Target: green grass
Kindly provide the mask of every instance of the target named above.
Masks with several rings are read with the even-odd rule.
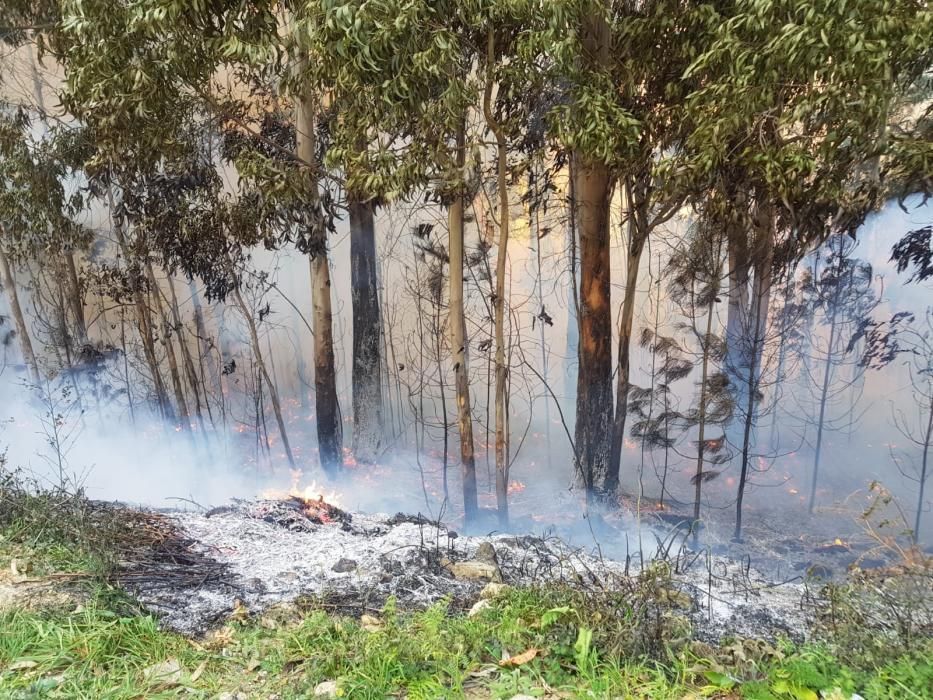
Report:
[[[933,698],[933,640],[921,638],[895,652],[873,653],[878,644],[860,643],[873,634],[857,615],[838,629],[844,643],[834,648],[831,634],[823,643],[801,646],[738,639],[715,646],[692,642],[665,570],[659,566],[626,590],[592,596],[571,588],[509,590],[476,617],[453,613],[444,601],[423,612],[399,612],[391,602],[368,622],[331,614],[325,604],[308,601],[269,611],[257,618],[236,613],[223,628],[202,640],[189,640],[161,630],[153,617],[137,614],[134,602],[107,584],[108,563],[114,555],[101,546],[108,524],[77,498],[28,493],[0,482],[0,586],[12,558],[34,578],[60,573],[85,572],[83,596],[48,599],[66,608],[0,609],[0,700],[35,698],[215,698],[222,692],[242,693],[246,698],[308,698],[320,681],[336,680],[343,698],[509,698],[518,693],[547,698],[748,698],[752,700],[842,700],[855,691],[872,700]],[[501,660],[525,653],[525,663],[508,665]]]
[[[406,698],[510,697],[521,692],[536,696],[586,698],[631,698],[740,697],[762,700],[811,700],[838,687],[842,699],[856,690],[867,698],[926,698],[933,687],[933,645],[875,669],[843,666],[826,647],[738,643],[691,652],[687,647],[660,660],[611,656],[595,645],[580,644],[583,615],[570,611],[551,614],[555,591],[513,591],[475,618],[449,614],[443,603],[417,614],[399,613],[390,605],[378,615],[381,625],[367,632],[357,620],[334,616],[320,610],[292,607],[271,612],[260,618],[232,621],[217,634],[198,643],[161,631],[153,618],[116,615],[98,598],[79,610],[0,613],[0,698],[103,698],[214,697],[222,691],[242,692],[251,698],[276,694],[283,699],[308,697],[319,681],[336,679],[344,698]],[[145,670],[168,660],[176,660],[182,671],[168,681],[147,679]],[[533,647],[543,652],[523,665],[507,669],[497,664],[504,652],[515,655]]]

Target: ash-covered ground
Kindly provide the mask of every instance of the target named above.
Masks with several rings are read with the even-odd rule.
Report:
[[[187,635],[199,635],[218,625],[240,605],[253,612],[308,597],[348,612],[378,611],[391,595],[401,607],[422,608],[447,596],[460,609],[470,609],[489,582],[518,586],[565,584],[590,590],[627,590],[639,567],[573,546],[554,536],[510,535],[464,536],[421,516],[345,513],[329,506],[288,499],[282,500],[241,501],[204,513],[175,512],[166,516],[200,559],[217,563],[203,577],[180,586],[159,579],[158,575],[138,577],[127,586],[146,607],[160,615],[166,626]],[[671,584],[699,639],[714,640],[724,635],[802,637],[807,626],[809,592],[802,583],[772,581],[745,562],[688,549],[673,538],[642,532],[672,572]]]

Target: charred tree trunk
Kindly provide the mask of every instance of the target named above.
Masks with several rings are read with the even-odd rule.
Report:
[[[308,95],[304,93],[296,103],[296,155],[307,171],[307,193],[309,210],[310,238],[309,260],[311,279],[312,323],[314,334],[314,370],[316,417],[319,453],[322,469],[331,476],[337,476],[342,470],[342,428],[337,395],[330,274],[326,236],[316,174],[314,104]]]
[[[37,383],[40,378],[38,364],[20,302],[15,280],[9,260],[1,244],[0,247],[0,284],[7,289],[10,307],[19,341],[23,359],[29,373],[31,381]]]
[[[455,377],[455,389],[458,413],[465,524],[470,525],[475,522],[477,515],[477,496],[475,456],[469,378],[464,303],[464,194],[458,190],[448,209],[448,243],[450,263],[449,319],[452,358]],[[456,161],[458,172],[462,172],[465,162],[465,140],[464,127],[461,123],[456,135]]]
[[[500,527],[507,528],[509,519],[508,508],[509,453],[508,377],[509,369],[505,357],[505,280],[508,261],[508,250],[510,219],[507,172],[507,145],[504,131],[493,115],[492,96],[494,79],[493,72],[495,57],[495,33],[490,29],[487,35],[487,76],[484,94],[483,106],[485,121],[496,138],[497,170],[497,186],[499,201],[499,238],[496,262],[496,282],[494,299],[495,351],[496,382],[495,397],[496,431],[496,496]]]
[[[361,202],[350,199],[349,208],[353,328],[352,382],[353,386],[353,453],[358,463],[375,463],[383,438],[382,362],[380,343],[381,327],[381,313],[378,296],[376,268],[376,250],[374,224],[374,204]]]
[[[575,190],[578,197],[577,208],[581,258],[580,332],[575,439],[579,473],[589,501],[601,494],[599,490],[608,475],[611,451],[612,401],[611,376],[611,350],[612,330],[610,296],[609,216],[610,178],[605,166],[589,165],[578,162],[575,166]]]
[[[581,269],[579,314],[580,334],[575,436],[578,468],[589,502],[599,495],[608,475],[611,455],[611,433],[613,413],[611,380],[612,368],[612,315],[611,311],[609,207],[612,189],[612,179],[607,165],[588,159],[585,154],[574,152],[573,157],[573,185],[580,242]],[[585,17],[581,27],[583,46],[588,62],[595,70],[608,63],[610,43],[609,28],[604,16],[594,13]]]

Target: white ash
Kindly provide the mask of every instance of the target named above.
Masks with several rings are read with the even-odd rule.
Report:
[[[178,513],[171,516],[184,535],[198,542],[195,547],[228,567],[228,580],[206,584],[195,592],[176,590],[169,586],[144,586],[133,591],[143,604],[162,616],[163,625],[187,635],[201,634],[222,621],[239,602],[253,613],[306,596],[345,601],[345,609],[379,609],[388,596],[395,596],[401,606],[420,609],[448,595],[466,610],[476,601],[486,581],[455,579],[444,564],[472,560],[483,543],[492,544],[503,582],[517,586],[563,583],[590,588],[615,589],[627,574],[626,564],[573,548],[557,538],[499,535],[480,537],[456,535],[443,526],[422,519],[352,513],[352,522],[295,522],[291,511],[285,523],[278,516],[282,509],[274,502],[243,503],[206,514]],[[797,636],[806,626],[801,601],[804,590],[800,584],[771,585],[754,572],[724,558],[709,557],[694,562],[685,573],[675,573],[675,582],[696,601],[691,615],[699,638],[715,639],[725,634],[773,637],[776,633]]]

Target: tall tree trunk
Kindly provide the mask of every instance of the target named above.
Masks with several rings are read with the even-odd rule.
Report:
[[[314,369],[316,416],[320,463],[325,472],[336,477],[341,471],[343,462],[342,447],[342,428],[337,394],[330,276],[325,225],[319,196],[316,171],[314,103],[306,92],[296,101],[296,155],[307,171],[307,195],[309,210],[311,248],[309,261],[311,278],[312,324],[314,335]],[[303,57],[298,62],[303,65],[307,59]]]
[[[151,263],[146,261],[146,270],[150,285],[150,289],[157,313],[162,326],[163,344],[166,349],[166,355],[169,363],[170,375],[176,400],[176,404],[182,429],[187,431],[191,429],[189,412],[181,378],[178,362],[172,338],[175,334],[170,323],[161,300],[161,290],[156,280]]]
[[[0,282],[7,291],[9,300],[10,308],[19,340],[22,356],[31,380],[36,384],[40,378],[38,364],[20,302],[15,280],[9,260],[1,244],[0,247]]]
[[[114,232],[127,269],[135,307],[137,328],[143,345],[144,355],[151,372],[157,402],[163,418],[171,421],[175,421],[175,413],[168,396],[155,351],[155,345],[151,321],[151,312],[142,294],[142,278],[137,268],[132,265],[129,247],[122,222],[114,217],[115,206],[112,194],[112,190],[108,189],[108,203],[111,214]]]
[[[78,343],[82,345],[88,342],[86,319],[84,307],[84,300],[81,289],[74,252],[70,250],[64,253],[66,281],[70,291],[68,298],[75,324],[75,333]]]
[[[261,376],[267,386],[270,400],[282,440],[283,448],[290,465],[294,468],[297,465],[291,449],[277,388],[273,382],[262,354],[261,347],[255,320],[244,300],[238,287],[234,286],[232,290],[235,302],[247,324],[253,351],[253,355]]]
[[[535,237],[536,265],[536,282],[539,312],[543,318],[544,311],[542,253],[542,245],[543,237],[540,219],[540,207],[536,206],[534,211],[535,221],[534,233]],[[551,397],[545,394],[545,435],[548,473],[552,472],[552,450],[550,405]],[[549,375],[548,366],[548,350],[545,333],[545,324],[542,319],[539,325],[539,340],[541,347],[541,374],[547,380]]]
[[[381,329],[381,313],[378,296],[376,268],[376,250],[374,224],[374,205],[370,202],[360,202],[351,198],[349,208],[353,330],[352,384],[354,421],[353,426],[353,451],[355,459],[361,463],[373,463],[377,458],[383,437],[382,361],[380,343]]]
[[[605,164],[589,160],[583,153],[574,152],[573,157],[573,187],[576,198],[577,222],[580,241],[580,335],[575,437],[578,476],[583,482],[589,503],[599,494],[599,488],[604,485],[609,471],[613,411],[611,379],[612,369],[612,315],[611,311],[609,206],[612,192],[612,180],[609,169]],[[608,23],[602,14],[594,12],[584,16],[581,28],[586,67],[599,70],[609,62],[610,35]]]
[[[171,275],[167,275],[167,284],[170,292],[169,303],[175,330],[175,334],[178,340],[185,372],[195,403],[195,412],[201,431],[206,434],[206,430],[203,418],[203,412],[201,400],[201,392],[202,388],[186,338],[183,334],[184,326],[181,317],[173,279]]]
[[[464,194],[459,190],[448,208],[448,243],[450,263],[449,320],[452,358],[455,377],[455,389],[458,413],[465,525],[473,525],[477,516],[477,498],[475,457],[469,379],[464,303]],[[458,173],[462,173],[465,162],[465,140],[464,127],[461,123],[456,135],[456,159]]]
[[[206,409],[212,424],[216,427],[214,420],[208,388],[208,377],[222,392],[219,372],[211,350],[211,344],[208,339],[201,302],[199,296],[197,286],[192,278],[188,283],[197,337],[198,357],[198,374],[204,395]]]
[[[817,437],[812,472],[808,507],[808,511],[812,514],[815,504],[817,484],[820,465],[826,409],[831,381],[832,369],[834,362],[834,347],[836,339],[837,325],[837,310],[842,284],[837,275],[837,280],[834,293],[830,321],[830,331],[820,396],[820,407],[817,425]]]
[[[575,166],[575,190],[578,197],[577,208],[581,255],[580,332],[575,438],[579,473],[589,501],[599,494],[599,489],[608,474],[611,452],[612,400],[611,377],[611,352],[612,328],[610,298],[609,204],[611,193],[610,177],[605,167],[577,162]]]
[[[618,363],[617,370],[616,405],[613,421],[611,450],[608,470],[603,488],[605,495],[610,496],[616,494],[618,489],[630,386],[631,350],[635,301],[641,256],[648,233],[647,213],[644,208],[646,203],[639,197],[635,197],[634,187],[627,187],[630,210],[629,244],[627,259],[625,293],[620,321],[617,359]]]
[[[756,406],[756,396],[758,392],[758,381],[756,380],[760,358],[759,346],[764,344],[764,337],[757,333],[753,339],[750,357],[749,375],[751,383],[745,396],[746,402],[743,426],[742,452],[736,504],[736,519],[733,540],[737,542],[741,541],[743,505],[749,470],[750,451]],[[761,327],[762,305],[759,301],[755,306],[753,321],[756,327]]]
[[[494,300],[496,389],[495,394],[496,432],[496,496],[500,528],[508,526],[509,437],[508,395],[507,391],[509,367],[506,362],[504,326],[505,318],[505,280],[508,261],[508,250],[510,219],[507,172],[507,145],[504,131],[493,116],[492,93],[494,85],[495,33],[491,28],[487,33],[486,78],[483,105],[485,121],[497,140],[497,186],[499,201],[499,240],[496,261],[496,283]]]

